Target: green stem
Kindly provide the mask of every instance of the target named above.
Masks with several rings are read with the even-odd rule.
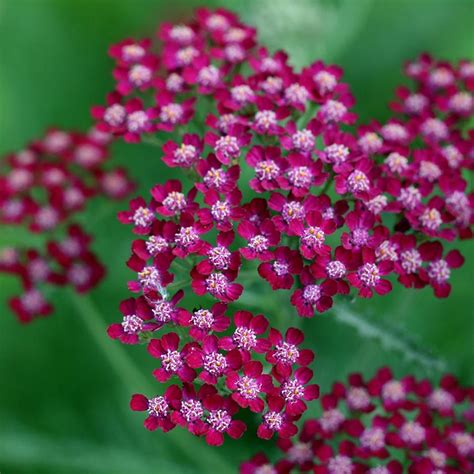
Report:
[[[372,320],[364,317],[357,313],[346,305],[341,304],[334,308],[332,312],[333,316],[337,321],[350,326],[356,329],[362,337],[376,340],[380,344],[386,349],[395,351],[404,356],[406,360],[413,362],[425,368],[431,372],[443,372],[447,370],[447,365],[446,361],[434,355],[427,349],[418,345],[408,334],[389,326],[381,321]]]
[[[129,357],[121,345],[114,341],[108,339],[106,335],[106,326],[98,310],[88,295],[78,295],[71,291],[71,299],[78,312],[81,316],[92,337],[118,376],[125,386],[131,386],[134,392],[139,386],[146,392],[154,395],[156,391]],[[231,472],[232,468],[221,456],[215,453],[215,449],[209,448],[203,450],[203,441],[198,439],[189,433],[179,430],[173,430],[166,434],[166,439],[170,439],[192,463],[199,466],[199,472],[217,472],[222,473]],[[199,456],[199,450],[204,451]]]

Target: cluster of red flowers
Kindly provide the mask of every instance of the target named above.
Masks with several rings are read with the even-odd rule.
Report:
[[[474,388],[461,388],[453,376],[446,374],[435,388],[428,380],[416,380],[412,375],[396,380],[389,369],[383,368],[368,382],[359,374],[350,375],[347,384],[336,382],[330,392],[321,397],[322,413],[319,417],[306,421],[297,440],[278,439],[278,447],[283,453],[283,458],[272,464],[264,453],[260,453],[241,465],[240,474],[284,474],[292,472],[313,472],[317,474],[454,474],[474,472],[474,438],[472,430],[474,419]]]
[[[90,248],[91,237],[77,224],[70,223],[72,216],[83,208],[89,199],[99,194],[112,199],[121,199],[130,193],[133,187],[124,170],[117,168],[108,170],[102,165],[107,158],[108,145],[113,137],[94,128],[87,134],[73,133],[55,129],[48,131],[42,139],[34,142],[21,151],[7,156],[2,161],[2,174],[0,178],[0,222],[5,225],[21,225],[36,234],[45,234],[51,240],[37,248],[17,244],[13,247],[6,247],[0,250],[0,271],[16,275],[20,278],[24,291],[21,295],[10,300],[10,306],[21,322],[29,322],[35,317],[50,314],[53,308],[47,300],[43,290],[45,285],[71,285],[79,292],[86,292],[100,281],[104,273],[104,269]],[[68,226],[65,233],[63,224]]]
[[[282,51],[271,54],[256,42],[256,32],[229,11],[200,9],[189,24],[163,24],[157,35],[162,47],[159,55],[152,40],[125,40],[111,47],[116,85],[105,106],[92,107],[98,129],[133,142],[142,139],[155,144],[172,132],[162,146],[164,164],[182,169],[190,180],[172,180],[153,186],[150,199],[133,198],[128,211],[119,213],[120,222],[132,225],[136,235],[128,265],[138,276],[127,287],[140,296],[122,302],[123,322],[110,326],[109,335],[126,343],[148,342],[148,352],[162,363],[153,375],[162,383],[175,376],[182,381],[158,397],[133,396],[131,409],[149,411],[145,426],[167,430],[179,423],[214,445],[223,442],[223,431],[236,438],[243,433],[244,423],[232,419],[239,406],[264,413],[258,435],[268,439],[275,431],[285,438],[297,432],[293,422],[305,409],[303,401],[317,397],[316,386],[303,387],[310,380],[310,353],[297,348],[303,335],[291,327],[284,338],[273,328],[266,339],[267,319],[242,310],[224,317],[229,305],[246,302],[245,277],[258,274],[274,290],[290,290],[289,299],[301,317],[311,317],[332,307],[334,295],[349,295],[353,286],[361,297],[386,294],[393,286],[384,276],[394,274],[404,286],[418,288],[431,285],[438,297],[448,296],[450,269],[460,266],[464,260],[456,249],[445,254],[438,240],[471,237],[473,197],[466,194],[467,184],[461,173],[473,165],[473,137],[462,133],[463,120],[473,113],[474,64],[465,62],[456,67],[422,57],[406,69],[417,82],[417,91],[399,90],[402,103],[394,103],[398,119],[352,128],[357,118],[351,110],[354,100],[338,66],[316,62],[296,73]],[[201,299],[200,307],[190,311],[178,305],[188,285]],[[451,76],[449,83],[439,79],[443,72]],[[266,354],[266,375],[261,354]]]

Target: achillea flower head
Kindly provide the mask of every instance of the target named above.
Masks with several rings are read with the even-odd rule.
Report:
[[[356,122],[353,97],[339,67],[317,61],[302,70],[294,70],[283,50],[272,54],[257,42],[256,31],[227,10],[197,9],[195,20],[177,25],[165,24],[159,29],[160,53],[152,40],[126,40],[109,49],[116,64],[116,84],[105,105],[92,108],[99,129],[131,141],[158,142],[155,132],[168,135],[162,146],[163,163],[172,168],[183,168],[183,178],[155,184],[149,196],[132,199],[129,209],[119,214],[120,222],[132,225],[136,236],[128,265],[138,276],[128,287],[136,296],[135,303],[128,303],[124,321],[108,330],[112,337],[128,343],[145,342],[160,365],[154,372],[158,381],[176,380],[187,404],[170,408],[172,420],[214,445],[222,444],[224,432],[238,438],[244,430],[238,411],[249,409],[262,417],[258,434],[266,439],[276,432],[285,437],[294,431],[294,423],[319,394],[317,386],[310,383],[312,354],[300,345],[302,338],[297,329],[275,328],[274,314],[255,315],[246,309],[252,283],[260,276],[274,292],[284,290],[299,316],[310,318],[331,308],[341,295],[355,294],[365,299],[390,292],[395,278],[408,289],[432,285],[438,297],[448,296],[450,271],[463,263],[457,252],[444,254],[440,240],[471,237],[473,203],[462,171],[473,166],[467,158],[473,139],[463,131],[462,120],[472,114],[465,63],[447,68],[424,55],[417,64],[407,68],[407,73],[416,83],[416,91],[399,90],[393,117],[383,124],[375,121],[348,131]],[[350,444],[337,453],[325,452],[326,472],[351,472],[359,466],[351,463],[353,449]],[[371,410],[370,394],[355,388],[350,395],[351,406],[362,410]],[[379,425],[364,435],[365,444],[377,450],[381,439]],[[313,458],[303,444],[291,456],[303,467]],[[326,424],[336,431],[343,422],[335,411]],[[198,298],[199,306],[190,308],[186,299],[191,290]],[[184,299],[170,300],[177,290],[184,290]],[[166,302],[173,303],[171,313],[162,311]],[[199,383],[213,387],[200,392]]]

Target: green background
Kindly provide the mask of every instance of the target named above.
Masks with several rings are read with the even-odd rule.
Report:
[[[54,294],[57,310],[53,317],[25,326],[18,325],[4,303],[8,296],[19,290],[16,281],[1,276],[0,281],[0,467],[1,473],[185,473],[210,472],[235,472],[237,464],[256,450],[255,438],[249,435],[239,442],[227,442],[222,449],[211,449],[178,429],[171,434],[149,433],[141,427],[142,415],[128,412],[129,393],[146,389],[124,369],[119,379],[104,355],[104,349],[119,368],[124,363],[114,351],[118,344],[106,339],[99,324],[92,339],[83,319],[65,292]],[[216,2],[129,0],[0,0],[0,153],[12,151],[41,134],[49,125],[86,130],[90,123],[89,106],[101,102],[112,85],[111,62],[105,53],[109,45],[126,37],[146,35],[161,21],[188,18],[192,8],[202,3],[215,6]],[[452,60],[473,56],[474,3],[467,0],[342,0],[336,1],[295,0],[235,0],[224,2],[261,30],[263,38],[271,48],[286,48],[299,66],[319,57],[342,65],[357,99],[356,111],[364,118],[386,119],[393,88],[401,81],[400,64],[426,50],[441,58]],[[369,325],[385,325],[404,340],[410,337],[409,350],[420,352],[420,346],[442,361],[466,384],[474,382],[472,279],[473,248],[469,242],[458,245],[468,258],[467,265],[452,274],[453,293],[448,300],[436,300],[429,289],[413,293],[397,287],[389,296],[357,304],[356,309]],[[398,375],[409,373],[437,378],[436,370],[430,371],[387,346],[403,344],[393,335],[384,344],[359,335],[353,327],[340,322],[330,313],[303,323],[308,343],[317,351],[316,376],[323,389],[355,369],[369,376],[382,364],[390,364]],[[131,275],[124,265],[132,236],[129,228],[119,225],[113,214],[125,205],[93,204],[80,219],[96,235],[95,248],[111,273],[90,298],[100,311],[103,324],[119,319],[118,302],[128,295],[124,284]],[[145,145],[126,145],[121,143],[114,146],[115,162],[127,166],[145,194],[150,185],[172,174],[160,162],[159,150]],[[130,347],[125,350],[148,377],[155,364],[141,347]],[[21,237],[4,227],[0,228],[0,245],[17,243]],[[272,450],[271,446],[262,444],[261,449]]]

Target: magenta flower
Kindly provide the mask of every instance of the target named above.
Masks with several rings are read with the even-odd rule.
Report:
[[[270,348],[270,343],[268,339],[260,337],[266,332],[269,324],[267,319],[262,314],[254,316],[248,311],[238,311],[234,314],[233,321],[235,328],[234,333],[230,336],[221,338],[219,345],[226,350],[230,350],[237,349],[245,362],[251,360],[254,352],[260,354],[267,352]]]
[[[268,410],[262,415],[262,421],[257,430],[258,437],[266,440],[271,439],[275,432],[281,439],[290,438],[298,432],[297,426],[292,422],[293,418],[289,416],[284,412],[285,402],[282,397],[268,397],[267,400]]]
[[[196,378],[196,373],[186,361],[187,357],[196,349],[196,345],[189,343],[184,345],[182,349],[179,349],[180,339],[176,333],[168,333],[161,337],[161,339],[152,339],[148,345],[148,351],[152,356],[161,360],[161,368],[153,370],[153,374],[156,379],[161,382],[165,382],[170,379],[173,375],[177,375],[182,382],[191,382]]]
[[[333,303],[332,297],[337,293],[337,285],[334,281],[327,279],[320,284],[315,283],[315,279],[310,268],[306,267],[303,270],[300,276],[300,280],[304,286],[294,291],[291,297],[291,304],[296,308],[298,313],[300,316],[309,318],[314,316],[315,310],[319,312],[324,312],[331,308]]]
[[[144,425],[148,430],[153,431],[159,428],[164,432],[166,432],[174,428],[175,424],[171,419],[171,413],[173,409],[176,409],[179,404],[181,396],[181,392],[178,386],[172,385],[168,387],[163,396],[159,396],[149,399],[143,395],[139,394],[134,394],[131,399],[130,404],[130,408],[135,411],[146,411],[148,415],[144,422]]]
[[[257,259],[263,261],[268,261],[273,259],[274,255],[271,248],[276,246],[280,241],[280,234],[271,220],[265,220],[258,226],[247,220],[243,220],[238,227],[238,234],[248,242],[246,247],[242,247],[240,251],[243,257],[248,260]]]
[[[285,337],[277,330],[272,328],[269,335],[269,339],[273,346],[271,351],[267,352],[266,357],[266,361],[273,365],[275,372],[284,377],[290,377],[293,365],[307,366],[314,360],[314,353],[308,349],[300,349],[298,346],[303,343],[304,337],[302,331],[294,328],[289,328],[286,332]]]
[[[223,164],[228,165],[240,156],[242,148],[250,143],[251,136],[245,132],[243,126],[235,125],[230,127],[227,134],[220,137],[210,132],[206,133],[205,140],[206,144],[213,147],[217,158]]]
[[[194,134],[185,134],[179,147],[175,142],[171,141],[166,142],[163,146],[164,155],[162,158],[168,167],[176,167],[189,168],[199,161],[203,148],[203,143],[199,136]]]
[[[183,386],[179,409],[176,409],[171,415],[172,421],[178,425],[187,428],[189,432],[197,436],[205,434],[207,430],[207,426],[203,419],[205,413],[204,402],[207,398],[215,396],[217,392],[216,388],[210,385],[204,384],[197,391],[192,384],[185,383]]]
[[[442,258],[443,250],[441,243],[437,242],[425,243],[420,246],[419,250],[421,259],[429,262],[428,268],[421,268],[419,274],[421,280],[429,284],[433,287],[435,295],[440,298],[448,297],[451,290],[451,286],[448,282],[452,268],[459,268],[464,263],[464,259],[458,250],[453,250],[448,252],[444,259]]]
[[[291,289],[295,282],[295,275],[299,275],[302,272],[303,264],[300,254],[296,250],[292,250],[288,247],[277,247],[273,253],[273,262],[262,262],[258,268],[258,272],[261,277],[268,281],[273,290],[284,289]]]
[[[315,384],[308,384],[314,374],[308,367],[299,367],[291,377],[278,375],[277,377],[281,383],[280,387],[274,389],[274,394],[277,394],[285,400],[286,404],[286,412],[291,416],[299,416],[307,410],[307,406],[305,402],[317,399],[319,396],[319,386]]]
[[[272,190],[277,189],[281,186],[283,173],[288,166],[286,161],[282,158],[280,149],[276,147],[268,147],[264,148],[260,146],[255,146],[250,149],[246,156],[246,161],[255,171],[255,176],[250,182],[250,187],[255,191],[259,193]]]
[[[252,361],[244,364],[242,371],[242,375],[235,371],[230,371],[226,378],[226,385],[232,392],[232,398],[237,404],[243,408],[249,407],[250,410],[257,413],[261,413],[264,408],[264,402],[260,395],[269,393],[273,388],[272,379],[270,375],[262,374],[263,368],[262,364],[257,361]]]
[[[223,303],[215,303],[209,310],[204,308],[196,309],[192,313],[182,309],[179,313],[179,325],[186,327],[190,327],[189,333],[191,337],[197,341],[201,341],[211,332],[222,332],[228,329],[230,325],[230,319],[224,315],[228,307]]]
[[[202,368],[199,378],[205,382],[212,385],[216,385],[219,379],[232,371],[240,368],[242,364],[242,360],[238,351],[234,350],[229,350],[225,355],[219,352],[220,346],[220,340],[214,335],[204,336],[202,343],[202,349],[194,348],[187,358],[187,363],[193,368]]]
[[[389,261],[383,261],[380,263],[376,263],[375,253],[368,249],[364,249],[362,253],[362,264],[355,273],[349,273],[347,277],[351,285],[359,289],[359,296],[366,298],[372,297],[374,291],[380,295],[384,295],[392,290],[392,285],[389,280],[381,278],[386,275],[391,271],[393,264]]]
[[[238,411],[238,406],[233,400],[216,395],[213,397],[207,397],[204,401],[204,406],[208,411],[208,415],[205,421],[208,426],[205,437],[208,444],[212,446],[219,446],[223,444],[224,440],[224,433],[234,439],[240,438],[246,430],[247,427],[243,421],[233,419],[233,415]]]

